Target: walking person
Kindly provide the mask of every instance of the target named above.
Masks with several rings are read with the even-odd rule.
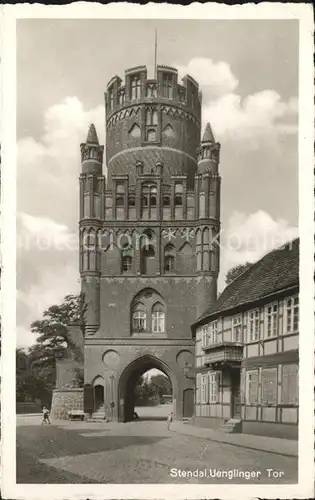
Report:
[[[43,406],[43,410],[42,411],[43,415],[43,419],[41,425],[45,424],[43,423],[51,424],[49,417],[49,411],[47,407]]]
[[[174,413],[172,412],[168,415],[167,420],[167,424],[168,430],[170,430],[170,426],[173,420],[173,417]]]

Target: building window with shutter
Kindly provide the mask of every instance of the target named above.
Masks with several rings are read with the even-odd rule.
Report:
[[[299,395],[298,369],[298,364],[285,364],[282,368],[282,404],[294,405],[298,405]]]
[[[285,315],[284,330],[284,334],[297,333],[299,328],[299,298],[297,295],[296,297],[292,297],[285,300]]]
[[[209,373],[209,402],[212,403],[216,403],[218,398],[218,373],[216,372],[212,373]]]
[[[232,341],[236,343],[241,343],[242,341],[242,315],[237,315],[232,318]]]
[[[262,370],[262,390],[261,403],[267,405],[273,405],[277,403],[277,368],[267,368]]]
[[[267,338],[274,337],[278,335],[278,303],[274,303],[266,306],[266,336]]]
[[[208,345],[213,345],[217,344],[218,322],[217,324],[217,321],[212,321],[214,322],[210,323],[208,333]]]
[[[208,373],[201,375],[201,403],[205,404],[209,402],[209,378]]]
[[[196,403],[198,403],[198,405],[201,401],[201,375],[199,372],[196,376]]]
[[[260,336],[260,313],[259,309],[255,309],[257,310],[250,311],[248,314],[248,341],[249,343],[254,342],[259,340]]]
[[[257,404],[258,402],[258,370],[253,370],[255,371],[247,371],[246,374],[246,404],[250,405]]]

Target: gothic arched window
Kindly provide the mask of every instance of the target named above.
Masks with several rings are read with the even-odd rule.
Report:
[[[148,274],[155,274],[155,251],[153,246],[151,245],[144,245],[144,246],[141,251],[141,274],[147,275]]]
[[[125,243],[121,251],[121,271],[123,274],[130,273],[132,270],[132,249],[128,243]]]
[[[154,210],[157,206],[157,189],[156,185],[152,184],[145,184],[142,186],[141,197],[142,216],[148,218],[155,217],[156,215],[156,210]]]
[[[145,305],[141,302],[139,302],[134,305],[132,312],[132,331],[135,332],[142,333],[140,332],[145,332],[147,327],[147,320],[146,309]]]
[[[125,188],[124,184],[117,184],[116,187],[116,207],[124,207]]]
[[[180,183],[176,183],[175,186],[175,206],[182,206],[183,202],[183,185]]]
[[[148,126],[153,125],[157,125],[158,123],[158,113],[156,109],[152,108],[148,108],[146,111],[146,125]]]
[[[165,329],[165,317],[164,306],[159,302],[158,302],[153,305],[152,310],[152,332],[155,333],[164,333]]]
[[[202,247],[203,251],[203,270],[208,271],[209,271],[210,262],[209,247],[210,236],[209,230],[208,228],[204,228],[202,237],[203,239]]]
[[[171,203],[170,196],[169,194],[164,194],[163,197],[163,206],[168,207],[169,207]]]
[[[200,229],[199,228],[196,232],[196,247],[197,271],[201,271],[202,267],[202,237]]]
[[[129,207],[135,207],[135,196],[133,195],[129,195],[128,202]]]
[[[164,250],[164,272],[167,273],[173,273],[175,270],[175,249],[174,245],[170,244],[167,244]]]
[[[144,208],[147,208],[149,205],[149,193],[150,189],[148,185],[144,185],[142,188],[141,202],[141,206]]]
[[[125,92],[126,91],[122,90],[119,95],[119,105],[123,105],[125,101]]]
[[[147,288],[137,293],[132,302],[130,311],[131,315],[131,331],[133,334],[142,333],[165,333],[166,327],[166,305],[162,296],[153,289]]]
[[[157,188],[155,186],[151,186],[150,189],[150,206],[152,207],[156,207],[157,203]]]

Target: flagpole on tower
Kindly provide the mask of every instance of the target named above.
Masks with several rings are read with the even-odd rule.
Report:
[[[155,47],[154,64],[154,77],[156,80],[157,76],[157,29],[155,29]]]

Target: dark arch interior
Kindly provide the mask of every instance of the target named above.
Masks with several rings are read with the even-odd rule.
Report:
[[[146,360],[141,360],[125,374],[120,384],[120,398],[124,400],[123,411],[123,415],[121,415],[121,419],[125,422],[135,420],[135,408],[137,402],[136,391],[136,387],[140,377],[150,370],[154,369],[158,370],[168,377],[171,383],[172,388],[172,392],[174,395],[174,388],[170,376],[160,364],[151,359],[144,359]],[[142,407],[136,412],[138,417],[136,420],[165,420],[167,417],[167,412],[173,411],[172,410],[170,405],[163,411],[161,416],[154,409],[146,412],[146,408],[150,408],[152,402],[152,407],[155,407],[153,399],[147,407]],[[149,412],[150,416],[147,416]]]

